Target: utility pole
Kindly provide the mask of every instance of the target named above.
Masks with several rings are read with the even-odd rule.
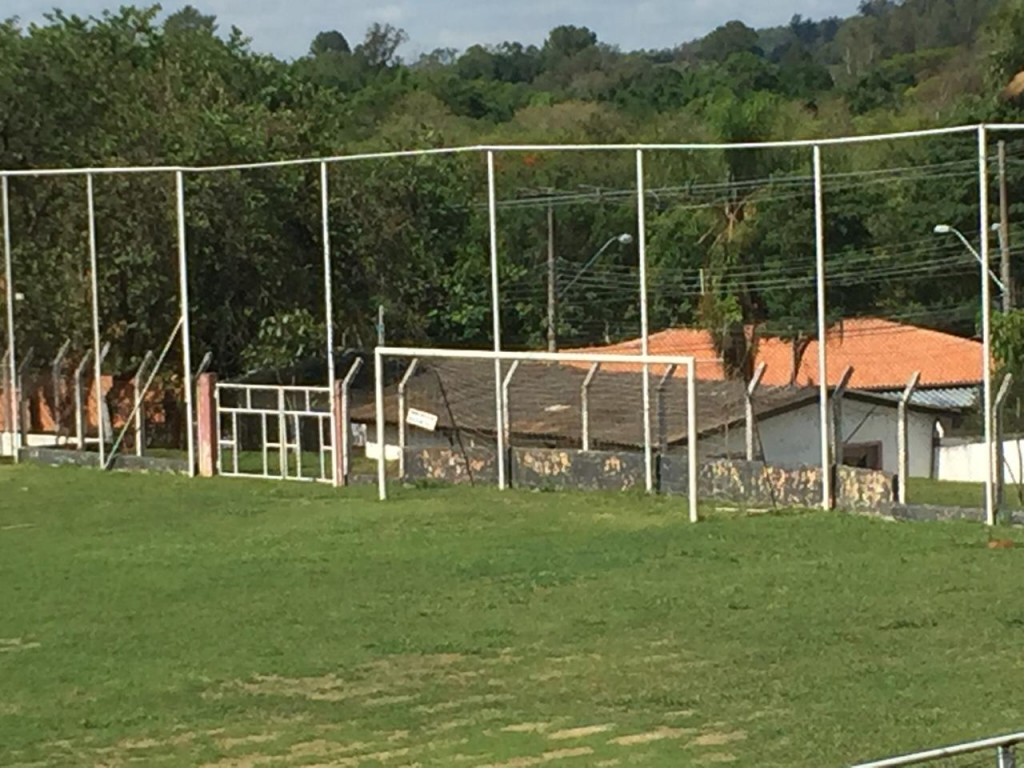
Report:
[[[547,303],[547,326],[548,352],[557,352],[557,298],[554,226],[554,205],[549,201],[547,211],[548,242],[547,265],[548,290]]]
[[[1006,173],[1006,150],[1004,141],[998,141],[998,162],[1000,205],[1000,221],[999,236],[1001,256],[1000,261],[1000,278],[1004,286],[1002,306],[1004,312],[1008,312],[1013,309],[1015,301],[1015,293],[1012,274],[1010,244],[1008,187]]]

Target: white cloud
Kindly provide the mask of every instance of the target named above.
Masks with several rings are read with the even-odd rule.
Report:
[[[518,2],[483,2],[479,0],[397,0],[379,5],[351,0],[293,0],[287,4],[276,0],[190,0],[203,12],[216,14],[223,30],[236,25],[252,38],[254,48],[287,57],[303,55],[315,34],[326,29],[340,29],[352,43],[361,39],[366,27],[374,21],[402,26],[410,35],[407,53],[442,47],[464,48],[474,43],[496,43],[511,39],[539,45],[552,27],[563,23],[589,26],[604,41],[626,49],[670,47],[700,36],[727,21],[737,18],[753,26],[785,24],[796,13],[815,19],[833,15],[846,16],[856,11],[858,0],[789,0],[785,3],[738,0],[643,0],[635,5],[616,0],[522,0]],[[54,5],[53,0],[5,0],[3,16],[18,16],[26,23],[39,20]],[[66,12],[87,15],[120,5],[120,0],[79,0],[59,4]],[[166,10],[172,12],[186,3],[177,1],[163,3]]]

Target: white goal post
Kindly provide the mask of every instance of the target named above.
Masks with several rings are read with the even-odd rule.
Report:
[[[375,348],[375,418],[379,499],[387,499],[387,476],[385,394],[385,360],[403,360],[408,368],[399,388],[400,413],[397,420],[402,430],[404,447],[404,427],[402,423],[406,418],[403,391],[418,361],[459,360],[488,381],[487,408],[493,407],[493,415],[487,417],[488,434],[492,435],[497,449],[497,485],[503,491],[507,486],[508,437],[510,430],[508,404],[504,401],[510,379],[520,364],[548,364],[546,370],[572,369],[582,376],[591,371],[585,378],[584,388],[590,385],[594,372],[601,366],[619,370],[629,369],[634,373],[628,385],[631,393],[644,392],[641,410],[634,415],[638,423],[650,426],[652,417],[649,391],[657,375],[662,376],[662,385],[676,373],[684,375],[686,384],[685,427],[687,493],[690,521],[698,521],[698,438],[696,360],[693,356],[558,352],[469,350],[388,346]],[[655,462],[654,447],[650,428],[645,426],[637,447],[642,443],[644,472],[647,492],[654,491]],[[494,370],[487,366],[471,366],[473,362],[494,364]],[[501,363],[509,364],[503,373]]]

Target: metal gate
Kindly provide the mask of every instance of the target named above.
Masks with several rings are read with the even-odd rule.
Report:
[[[221,476],[248,477],[329,483],[334,483],[334,430],[330,388],[325,387],[261,385],[217,383],[216,394],[218,437],[218,471]]]

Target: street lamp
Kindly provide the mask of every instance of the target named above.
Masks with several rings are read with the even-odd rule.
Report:
[[[575,283],[599,258],[612,244],[617,242],[622,245],[630,245],[633,241],[633,236],[627,233],[623,233],[609,239],[577,273],[567,285],[563,287],[559,294],[559,298],[563,297]]]
[[[548,297],[548,348],[551,353],[557,350],[556,330],[557,322],[557,305],[560,300],[577,281],[600,257],[612,244],[629,245],[633,242],[633,236],[628,233],[623,233],[609,239],[560,291],[556,291],[556,280],[553,257],[553,248],[549,248]]]
[[[982,266],[986,266],[981,256],[964,235],[956,228],[946,224],[939,224],[934,227],[934,233],[940,235],[953,234],[958,238],[972,255]],[[999,288],[1005,295],[1006,288],[1003,282],[996,275],[992,269],[988,266],[988,272],[994,282]]]

